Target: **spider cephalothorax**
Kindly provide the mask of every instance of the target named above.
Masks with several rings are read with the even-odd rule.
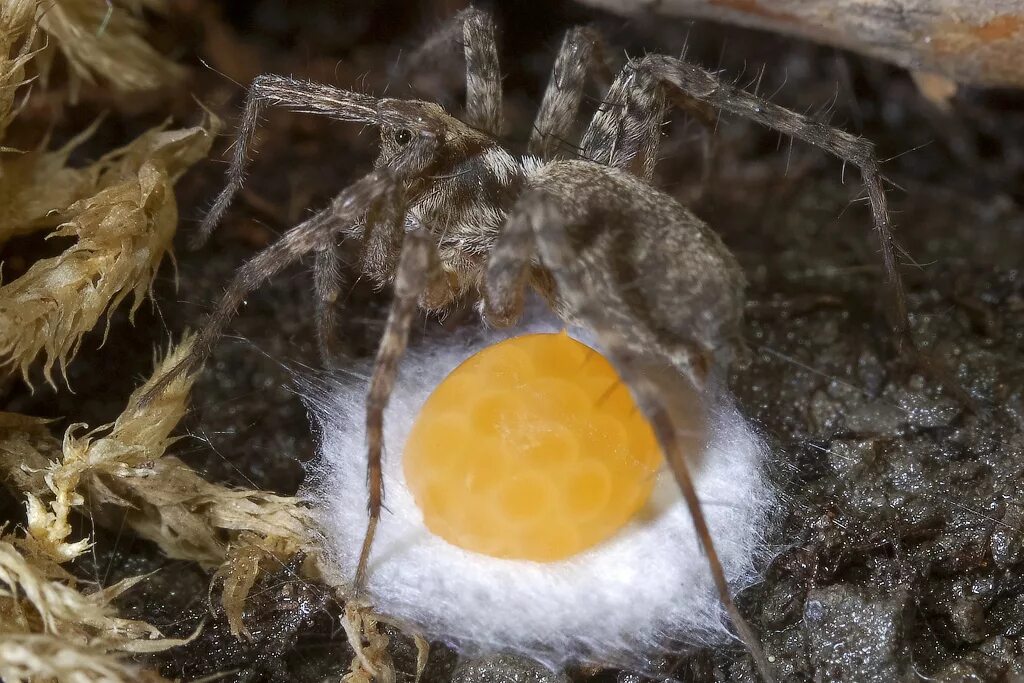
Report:
[[[752,95],[683,60],[652,54],[624,65],[570,159],[561,158],[560,140],[569,139],[588,71],[604,67],[599,38],[590,29],[574,28],[563,41],[525,156],[514,156],[496,141],[501,130],[501,87],[493,25],[487,13],[466,9],[423,47],[426,53],[461,33],[467,62],[467,99],[465,117],[456,118],[430,102],[377,98],[324,85],[266,74],[252,83],[226,186],[200,229],[199,242],[210,234],[243,182],[247,147],[264,106],[271,105],[380,127],[381,149],[374,170],[343,190],[330,205],[291,230],[241,268],[203,329],[192,353],[163,382],[201,363],[247,293],[305,254],[315,253],[319,335],[325,358],[330,359],[336,300],[341,280],[339,250],[351,241],[360,244],[360,270],[379,283],[394,283],[394,299],[367,395],[369,525],[356,578],[357,586],[365,580],[366,561],[382,505],[382,418],[417,306],[441,312],[460,300],[476,301],[487,321],[507,325],[519,318],[527,289],[539,291],[563,320],[590,327],[648,418],[688,505],[722,601],[766,678],[769,668],[757,642],[735,608],[695,493],[683,452],[693,432],[679,422],[675,408],[686,387],[704,385],[707,374],[721,368],[739,347],[745,278],[735,260],[715,233],[681,204],[651,185],[667,101],[702,115],[715,108],[750,119],[817,146],[860,168],[895,300],[895,329],[906,340],[906,315],[881,181],[870,143]]]
[[[431,279],[421,301],[428,310],[443,310],[459,299],[479,293],[487,259],[506,217],[525,187],[528,170],[536,166],[536,160],[517,158],[504,149],[494,138],[448,115],[437,105],[421,103],[441,125],[434,162],[427,172],[404,183],[401,189],[408,210],[393,228],[394,238],[379,248],[367,243],[360,262],[365,274],[381,282],[391,282],[401,248],[401,233],[423,226],[431,234],[441,269]],[[391,169],[399,166],[413,142],[414,133],[407,128],[382,128],[381,151],[375,164],[377,168]]]

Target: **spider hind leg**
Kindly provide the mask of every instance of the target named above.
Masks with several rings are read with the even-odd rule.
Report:
[[[603,214],[598,210],[583,218],[570,216],[574,202],[572,192],[560,197],[540,189],[520,197],[493,250],[485,280],[485,310],[500,315],[514,313],[521,298],[531,257],[535,251],[557,285],[557,307],[562,318],[569,317],[596,332],[601,347],[632,392],[641,411],[650,422],[692,518],[699,542],[705,553],[716,591],[743,643],[747,646],[763,679],[772,680],[770,669],[757,637],[737,609],[696,492],[690,469],[693,463],[686,453],[701,453],[706,431],[703,427],[705,407],[694,405],[694,398],[703,394],[705,373],[697,359],[706,359],[706,352],[690,339],[678,339],[670,348],[658,342],[621,296],[632,285],[612,276],[579,249],[575,239],[580,232],[587,233],[592,244],[602,244],[601,235],[610,235],[610,224],[600,222]],[[609,252],[621,258],[625,255],[613,249]],[[671,353],[689,348],[690,354]]]
[[[584,138],[584,153],[613,166],[630,169],[652,167],[657,148],[663,109],[649,104],[658,100],[658,92],[667,89],[674,104],[689,102],[746,118],[815,146],[859,168],[871,208],[874,228],[880,244],[884,268],[891,293],[890,321],[900,349],[917,354],[910,328],[905,291],[896,256],[897,247],[893,234],[882,178],[871,142],[785,108],[719,79],[713,74],[686,61],[658,54],[650,54],[625,66],[607,97],[613,104],[602,108],[594,117]]]

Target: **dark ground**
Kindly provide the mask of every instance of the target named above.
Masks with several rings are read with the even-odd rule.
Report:
[[[739,255],[751,283],[747,334],[754,360],[731,376],[742,406],[776,446],[770,467],[784,498],[763,583],[744,594],[742,602],[782,680],[1017,680],[1024,676],[1024,121],[1020,94],[965,91],[947,116],[919,97],[906,73],[850,54],[738,29],[663,20],[624,20],[565,3],[510,2],[498,7],[511,146],[523,146],[562,32],[575,22],[595,21],[629,53],[680,51],[688,34],[691,59],[748,82],[765,66],[762,90],[800,111],[831,107],[832,122],[875,141],[893,187],[890,195],[901,242],[918,266],[907,266],[913,324],[920,343],[945,362],[976,404],[971,410],[896,354],[883,314],[886,292],[867,213],[851,168],[843,185],[840,163],[800,144],[794,145],[746,122],[723,118],[716,137],[716,173],[702,185],[700,129],[676,119],[657,183],[693,205]],[[9,389],[4,409],[98,424],[116,417],[133,386],[150,372],[153,346],[197,325],[239,264],[369,166],[376,149],[372,132],[302,116],[273,115],[261,134],[249,190],[209,246],[189,253],[184,242],[221,184],[221,157],[202,163],[179,183],[178,287],[169,266],[161,270],[156,308],[139,313],[134,329],[117,314],[106,346],[98,350],[99,332],[88,336],[69,376],[75,393]],[[199,65],[198,57],[242,84],[265,70],[382,92],[396,58],[460,3],[241,1],[221,4],[179,0],[171,17],[156,20],[155,40],[193,70],[188,92],[130,103],[133,114],[112,116],[83,158],[125,141],[172,110],[184,126],[199,119],[190,92],[232,123],[244,91],[229,79]],[[296,268],[252,297],[195,388],[189,438],[177,450],[213,480],[293,493],[314,450],[306,417],[282,364],[315,363],[309,272]],[[194,678],[230,670],[229,679],[316,681],[345,672],[351,655],[335,620],[323,609],[310,619],[295,618],[295,604],[319,605],[315,590],[270,576],[246,619],[256,644],[236,644],[220,614],[196,642],[153,659],[166,677]],[[123,603],[126,611],[179,635],[206,616],[208,577],[192,564],[165,561],[149,544],[110,533],[81,572],[107,580],[162,569]],[[388,299],[359,284],[347,298],[344,335],[354,356],[372,351]],[[751,680],[750,658],[736,648],[698,652],[668,666],[683,680]],[[520,664],[504,660],[463,666],[455,674],[460,681],[537,679]],[[462,62],[416,81],[422,94],[457,101]],[[58,138],[79,129],[110,101],[89,97],[58,124]],[[456,658],[436,646],[428,678],[448,681]],[[410,672],[411,649],[399,641],[394,656]],[[16,515],[16,503],[7,498],[0,507]]]

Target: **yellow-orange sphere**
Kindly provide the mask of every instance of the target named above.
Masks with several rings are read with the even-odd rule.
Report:
[[[649,496],[662,458],[653,432],[610,363],[597,352],[563,333],[526,335],[501,342],[474,355],[449,374],[426,401],[412,429],[403,455],[406,481],[424,515],[425,525],[434,533],[462,548],[499,557],[549,561],[569,557],[613,535],[643,506]]]

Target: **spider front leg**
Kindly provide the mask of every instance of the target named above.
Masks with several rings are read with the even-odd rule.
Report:
[[[367,567],[376,529],[380,519],[384,492],[382,470],[384,413],[396,381],[399,362],[407,347],[410,326],[419,299],[431,278],[437,274],[439,265],[435,247],[428,231],[421,226],[405,233],[394,282],[394,296],[382,339],[376,357],[367,397],[366,429],[367,447],[368,523],[355,574],[355,589],[357,593],[365,587]]]
[[[251,84],[247,94],[242,117],[233,142],[233,152],[227,173],[227,184],[218,195],[209,211],[205,216],[197,233],[192,237],[191,244],[194,248],[201,247],[209,238],[215,228],[219,224],[237,192],[241,189],[245,181],[249,149],[261,116],[268,105],[274,105],[297,109],[328,116],[337,115],[337,107],[331,105],[345,92],[330,87],[312,83],[307,83],[266,73],[255,78]]]
[[[354,229],[353,234],[360,234],[362,246],[360,257],[361,272],[382,286],[393,278],[402,244],[403,222],[406,206],[400,185],[393,184],[382,192],[382,196],[370,205],[362,220],[362,230]],[[337,338],[337,301],[343,279],[340,247],[333,235],[329,235],[327,242],[317,249],[314,271],[314,281],[316,297],[316,328],[318,345],[323,365],[329,368],[334,366],[340,351]]]
[[[248,159],[248,150],[260,118],[266,107],[272,105],[299,112],[316,114],[337,120],[403,127],[421,134],[430,132],[433,122],[423,120],[418,111],[404,111],[397,102],[388,103],[369,95],[344,90],[327,85],[270,74],[264,74],[254,79],[248,92],[242,118],[233,145],[234,149],[227,174],[227,184],[218,195],[192,239],[192,247],[199,247],[206,242],[230,205],[234,197],[244,184]]]

